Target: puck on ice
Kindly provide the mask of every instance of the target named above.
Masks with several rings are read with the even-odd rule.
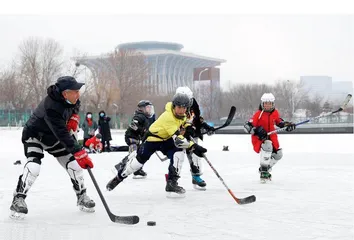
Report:
[[[147,224],[149,226],[156,226],[156,222],[154,221],[148,221]]]

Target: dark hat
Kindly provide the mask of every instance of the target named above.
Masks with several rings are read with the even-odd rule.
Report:
[[[77,82],[75,78],[70,76],[64,76],[59,78],[58,77],[56,84],[55,84],[61,92],[67,90],[80,90],[80,88],[86,83],[81,83]]]

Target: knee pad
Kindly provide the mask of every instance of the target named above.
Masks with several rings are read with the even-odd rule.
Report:
[[[40,172],[40,160],[36,159],[33,159],[33,161],[29,161],[25,164],[22,176],[19,179],[18,185],[16,190],[17,192],[26,194],[33,184],[38,176]]]
[[[137,153],[138,152],[134,151],[128,155],[128,161],[121,174],[122,177],[124,178],[142,168],[143,164],[140,163],[137,158]]]
[[[188,154],[187,152],[187,157],[189,161],[192,175],[196,175],[197,176],[202,175],[202,163],[201,158],[196,155],[193,153],[189,152]]]
[[[74,160],[67,163],[66,168],[67,172],[69,175],[73,184],[73,187],[76,193],[81,193],[81,191],[85,189],[84,180],[84,174],[83,170],[79,165],[76,160]]]
[[[182,167],[184,160],[184,151],[176,151],[173,156],[173,162],[172,166],[174,167],[177,174],[179,176],[181,172]]]
[[[280,160],[282,158],[283,154],[281,147],[280,149],[279,149],[275,152],[273,152],[271,156],[276,160]]]
[[[269,140],[265,140],[262,144],[261,146],[260,159],[260,165],[263,166],[268,166],[270,161],[273,149],[272,143],[273,142]]]

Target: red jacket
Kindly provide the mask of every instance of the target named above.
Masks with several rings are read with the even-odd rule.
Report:
[[[261,126],[266,130],[264,131],[269,132],[275,130],[275,125],[279,125],[283,120],[280,118],[279,113],[277,109],[272,110],[274,111],[268,112],[264,112],[266,111],[259,110],[255,113],[250,121],[254,127],[257,127]],[[255,152],[259,153],[260,151],[261,145],[263,141],[259,140],[258,136],[252,135],[252,142],[254,149]],[[273,148],[276,150],[280,149],[279,148],[279,144],[277,134],[275,133],[276,134],[269,135],[269,137],[273,144]]]
[[[91,137],[93,138],[88,139],[85,143],[85,145],[86,147],[96,149],[94,150],[102,149],[102,144],[100,140],[101,139],[99,139],[95,136]]]

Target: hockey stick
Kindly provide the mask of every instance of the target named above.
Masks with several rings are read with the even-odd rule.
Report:
[[[345,99],[343,103],[340,108],[334,111],[327,113],[311,118],[308,119],[301,122],[296,123],[295,126],[298,126],[309,122],[317,119],[329,116],[339,112],[343,110],[349,102],[351,100],[352,96],[351,94],[348,94]],[[276,133],[285,131],[288,128],[286,127],[282,127],[284,128],[279,128],[273,131],[269,132],[268,131],[268,135],[270,135]]]
[[[229,113],[228,117],[226,121],[223,125],[218,127],[213,130],[216,131],[223,128],[227,127],[232,121],[235,115],[236,111],[236,107],[234,106],[232,106]],[[205,132],[201,134],[203,134],[203,135],[207,133],[208,132]]]
[[[131,225],[136,224],[139,222],[139,217],[137,216],[118,216],[113,214],[110,210],[101,191],[93,174],[91,170],[91,168],[87,168],[87,169],[92,180],[99,195],[102,202],[111,221],[116,223],[127,224]]]
[[[225,182],[216,170],[208,159],[204,153],[203,156],[203,157],[207,162],[213,171],[225,187],[229,193],[236,202],[241,205],[252,203],[256,201],[256,197],[253,195],[249,196],[245,198],[237,198],[231,190],[226,184]],[[192,137],[192,141],[195,142],[193,138]]]
[[[237,198],[231,190],[226,184],[222,178],[205,155],[204,153],[203,156],[203,157],[207,162],[211,168],[214,172],[225,187],[229,193],[236,202],[241,205],[246,204],[252,203],[256,201],[256,197],[253,195],[249,196],[245,198]]]
[[[168,158],[167,156],[162,157],[157,153],[159,152],[155,152],[155,153],[162,163],[163,162],[169,159]]]

